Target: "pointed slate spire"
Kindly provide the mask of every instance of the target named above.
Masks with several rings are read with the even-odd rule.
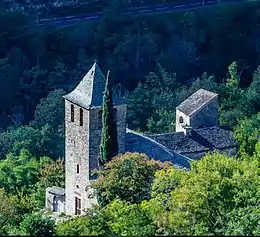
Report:
[[[86,109],[98,107],[102,106],[103,97],[103,93],[105,88],[105,78],[103,74],[97,64],[97,61],[95,60],[93,65],[91,68],[78,85],[73,91],[63,97],[71,102],[76,104]]]

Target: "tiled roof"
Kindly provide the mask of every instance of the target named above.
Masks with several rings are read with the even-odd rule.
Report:
[[[146,136],[137,133],[128,129],[127,128],[126,135],[126,151],[129,152],[136,152],[145,153],[149,157],[153,159],[159,160],[163,162],[166,161],[170,161],[174,166],[178,167],[189,168],[189,164],[190,160],[189,158],[170,150],[166,147],[163,146],[163,144],[160,144],[156,141]]]
[[[216,148],[219,149],[227,148],[236,146],[237,144],[234,139],[231,131],[225,130],[220,128],[216,126],[213,127],[212,127],[197,129],[195,130],[200,136],[204,138]]]
[[[217,94],[214,93],[203,89],[200,89],[197,91],[180,104],[176,109],[180,110],[180,111],[189,116],[190,116],[199,110],[210,101],[216,97],[217,97]]]
[[[187,136],[182,132],[173,132],[175,133],[170,133],[154,135],[148,136],[151,138],[155,140],[169,149],[175,152],[180,153],[200,152],[205,151],[210,151],[210,148],[209,148],[204,145],[199,143],[195,140],[194,141],[191,137]]]
[[[191,134],[192,135],[187,136],[182,132],[169,133],[163,134],[154,135],[148,136],[174,152],[182,154],[196,152],[203,152],[212,151],[215,149],[219,149],[219,150],[232,147],[236,147],[236,143],[232,135],[232,132],[220,128],[216,126],[214,127],[210,127],[198,129],[194,129]]]
[[[73,91],[63,97],[71,102],[76,104],[86,109],[98,107],[102,106],[104,89],[105,89],[105,78],[103,74],[98,66],[96,62],[95,62],[91,68],[81,81]],[[121,103],[120,98],[113,97],[113,103],[115,104],[119,104]]]
[[[47,190],[48,192],[54,194],[54,195],[58,195],[62,196],[65,195],[65,189],[63,188],[58,187],[54,186],[52,187],[48,187]]]
[[[87,109],[93,107],[102,106],[104,87],[105,89],[105,78],[103,74],[98,66],[96,62],[95,62],[91,69],[88,72],[74,90],[68,94],[63,97],[68,100],[70,100],[69,101]]]

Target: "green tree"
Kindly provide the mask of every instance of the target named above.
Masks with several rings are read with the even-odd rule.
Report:
[[[78,217],[66,221],[58,222],[57,225],[56,232],[58,236],[105,236],[109,233],[108,230],[107,224],[108,224],[107,220],[105,219],[101,209],[98,207],[96,207],[92,209],[88,209],[87,215]]]
[[[62,97],[62,96],[67,93],[62,89],[58,89],[50,92],[47,97],[42,98],[36,108],[34,114],[34,119],[32,123],[35,127],[40,128],[47,124],[49,124],[51,128],[52,128],[56,130],[59,128],[64,125],[64,101]]]
[[[0,233],[3,237],[4,236],[7,234],[8,225],[12,222],[15,215],[16,214],[14,206],[13,206],[8,197],[5,193],[3,189],[0,189]]]
[[[148,213],[142,208],[140,204],[133,204],[119,200],[115,200],[106,206],[102,214],[104,215],[104,219],[108,221],[108,228],[110,233],[109,234],[113,236],[153,236],[157,227],[152,223],[152,221],[149,217]]]
[[[130,95],[128,99],[128,116],[127,120],[131,129],[139,129],[143,131],[156,132],[159,130],[162,131],[169,131],[173,129],[173,119],[174,114],[171,108],[174,108],[176,105],[175,90],[177,85],[176,80],[176,75],[165,70],[161,65],[162,64],[157,63],[156,72],[150,72],[146,77],[146,81],[142,84],[140,83]]]
[[[156,171],[154,181],[152,185],[151,195],[151,199],[142,201],[141,205],[144,210],[148,213],[153,222],[157,225],[156,235],[169,235],[169,232],[166,227],[165,229],[168,218],[168,212],[171,208],[171,192],[179,186],[182,175],[186,175],[185,171],[172,167],[166,167],[166,168]]]
[[[149,131],[149,133],[154,133],[173,132],[175,129],[175,111],[169,111],[161,109],[159,109],[155,111],[154,115],[149,118],[147,122],[147,127]]]
[[[259,161],[255,160],[251,161],[241,159],[241,161],[231,157],[227,157],[221,154],[207,154],[203,159],[192,163],[191,170],[182,176],[178,185],[171,193],[169,210],[164,213],[166,220],[160,224],[173,235],[224,235],[232,233],[245,235],[247,234],[251,235],[259,233],[259,218],[257,219],[259,207],[259,176]],[[252,222],[246,221],[242,216],[247,213]],[[239,223],[242,225],[239,229],[232,229],[237,227]],[[238,214],[242,217],[238,221]]]
[[[142,208],[140,204],[133,204],[119,200],[115,200],[110,203],[104,208],[90,211],[86,216],[82,217],[75,218],[67,221],[58,223],[57,228],[57,234],[60,236],[103,236],[153,236],[155,232],[156,228],[149,216],[146,210]]]
[[[46,157],[42,157],[39,161],[37,161],[38,165],[37,172],[37,177],[34,179],[32,179],[29,185],[25,185],[25,184],[18,186],[18,184],[11,184],[14,186],[14,190],[10,196],[10,200],[12,201],[12,205],[16,208],[17,212],[22,215],[28,213],[32,213],[41,210],[45,205],[45,191],[47,187],[54,186],[64,187],[65,178],[64,163],[60,158],[54,162],[50,158]],[[28,170],[28,173],[33,171],[32,170]]]
[[[255,115],[250,118],[246,118],[238,122],[240,123],[236,126],[234,133],[235,139],[238,141],[239,145],[239,150],[241,154],[245,151],[248,155],[252,156],[255,150],[256,143],[260,140],[260,112],[257,112],[259,113]]]
[[[40,165],[36,158],[30,154],[27,150],[21,150],[20,154],[16,156],[11,153],[7,155],[6,159],[0,161],[0,187],[3,188],[8,193],[12,192],[13,193],[18,189],[25,187],[27,188],[31,185],[37,182],[37,178],[39,174]]]
[[[20,226],[20,230],[23,235],[30,236],[53,236],[55,228],[54,229],[55,224],[54,220],[51,219],[47,217],[43,217],[42,215],[38,214],[27,214],[21,223]]]
[[[220,86],[220,114],[219,119],[220,125],[228,127],[230,129],[232,129],[237,125],[238,121],[244,117],[246,97],[246,94],[244,90],[239,87],[241,73],[236,62],[234,62],[228,67],[229,73],[229,77],[227,80],[226,84]]]
[[[117,128],[116,123],[113,113],[113,108],[112,87],[111,83],[109,79],[109,70],[108,73],[106,80],[106,84],[103,98],[102,111],[102,125],[101,146],[101,152],[100,163],[103,165],[107,162],[111,160],[112,158],[118,154]]]
[[[118,198],[124,201],[128,201],[132,203],[138,203],[142,201],[150,198],[151,186],[153,182],[154,178],[154,174],[157,170],[161,169],[166,166],[170,166],[170,163],[161,163],[160,161],[150,160],[145,154],[133,153],[127,153],[123,155],[119,155],[109,162],[99,171],[99,175],[97,180],[92,185],[98,198],[99,203],[103,206],[115,199]]]
[[[246,92],[247,99],[247,103],[246,110],[248,114],[255,114],[260,111],[260,67],[259,65],[257,69],[253,74],[253,80]]]
[[[128,108],[127,116],[127,120],[130,129],[139,129],[143,131],[146,130],[147,121],[151,115],[153,110],[153,107],[151,103],[152,95],[147,86],[140,83],[139,83],[137,87],[135,89],[129,96],[127,100]]]
[[[39,180],[38,185],[43,185],[45,189],[46,188],[52,186],[65,187],[65,170],[64,159],[60,159],[62,158],[59,159],[55,161],[47,162],[45,161],[41,166]]]
[[[52,128],[47,124],[42,127],[38,129],[34,127],[26,125],[19,127],[15,129],[10,129],[7,131],[0,134],[0,159],[2,159],[10,152],[18,155],[21,149],[27,149],[34,155],[38,157],[40,156],[47,155],[53,158],[56,158],[63,155],[64,142],[63,135],[59,132],[54,132],[53,128]]]

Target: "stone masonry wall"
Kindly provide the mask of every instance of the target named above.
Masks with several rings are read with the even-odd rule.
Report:
[[[70,114],[71,104],[69,101],[65,101],[65,153],[65,173],[66,205],[66,213],[71,215],[75,215],[75,196],[81,199],[82,209],[87,201],[87,193],[85,190],[88,184],[89,170],[89,112],[90,111],[83,109],[83,126],[79,126],[79,115],[80,107],[74,104],[75,118],[74,122],[70,122]],[[77,163],[79,166],[79,173],[77,173]]]
[[[89,195],[92,190],[88,188],[92,178],[90,174],[91,170],[99,168],[99,162],[98,162],[100,153],[101,133],[102,128],[99,127],[100,119],[99,113],[102,107],[88,110],[83,108],[83,126],[80,126],[80,107],[74,104],[74,122],[71,122],[71,103],[66,100],[65,103],[65,143],[66,141],[65,150],[65,168],[66,176],[65,180],[66,190],[66,214],[75,215],[75,196],[81,199],[82,210],[89,208],[92,204],[96,204],[96,198],[89,198]],[[125,150],[125,142],[126,120],[126,105],[119,105],[114,107],[117,109],[117,127],[119,151],[122,154]],[[79,173],[77,173],[77,163],[79,166]]]
[[[218,101],[217,97],[211,101],[204,107],[190,117],[190,126],[194,128],[197,128],[203,125],[205,125],[208,127],[214,126],[218,126]]]
[[[185,115],[184,113],[177,109],[176,110],[176,116],[175,131],[178,132],[183,132],[186,130],[181,126],[186,125],[190,126],[190,120],[189,116]],[[184,118],[183,119],[183,123],[180,123],[180,117]]]

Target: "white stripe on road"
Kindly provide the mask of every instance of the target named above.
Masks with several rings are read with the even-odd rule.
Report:
[[[161,10],[168,9],[170,7],[156,7],[156,10]]]
[[[142,10],[136,12],[149,12],[153,10],[149,9],[145,9],[147,10]]]
[[[202,4],[200,1],[199,3],[195,3],[189,4],[189,6],[193,6]]]
[[[174,8],[184,7],[188,5],[176,5],[178,6],[174,6]]]
[[[92,16],[88,17],[83,18],[85,19],[94,19],[99,17],[97,16]]]
[[[66,21],[69,21],[67,22],[79,21],[81,19],[71,19]]]
[[[76,16],[66,16],[68,17],[64,17],[67,19],[75,17]]]

